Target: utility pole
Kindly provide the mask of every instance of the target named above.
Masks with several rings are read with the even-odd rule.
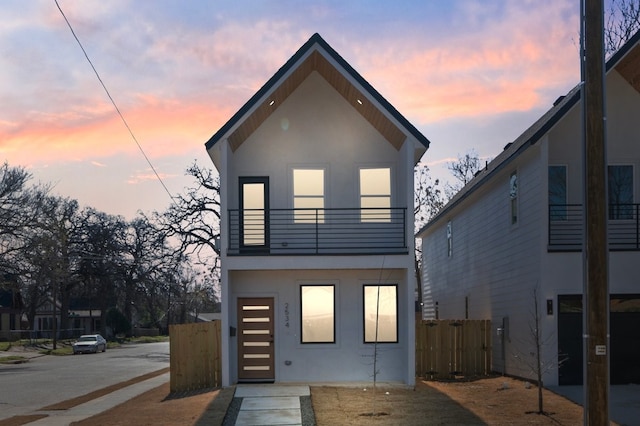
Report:
[[[56,285],[57,279],[54,275],[52,285],[53,289],[52,293],[53,304],[52,308],[53,320],[52,326],[53,338],[53,350],[57,350],[57,335],[58,331],[57,322],[57,287]]]
[[[608,273],[607,206],[607,176],[605,92],[603,25],[604,9],[603,0],[583,0],[581,31],[583,32],[581,53],[583,85],[582,95],[584,130],[584,222],[585,234],[583,248],[584,279],[583,316],[583,334],[585,402],[584,424],[591,426],[609,425],[609,296]]]

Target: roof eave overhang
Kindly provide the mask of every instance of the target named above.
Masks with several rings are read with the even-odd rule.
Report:
[[[318,35],[318,34],[314,34],[291,58],[287,63],[258,90],[205,144],[208,151],[221,140],[228,140],[232,150],[236,149],[298,86],[311,72],[317,71],[398,150],[408,137],[414,139],[422,147],[416,150],[416,155],[422,150],[420,156],[428,149],[430,142],[331,47]]]

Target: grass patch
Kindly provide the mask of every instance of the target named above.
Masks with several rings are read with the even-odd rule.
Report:
[[[151,343],[164,342],[169,341],[169,337],[167,336],[142,336],[138,337],[132,337],[125,340],[129,343]]]
[[[12,346],[11,342],[0,342],[0,351],[8,351],[11,347]]]
[[[40,354],[47,355],[69,355],[73,353],[72,347],[71,346],[63,345],[57,345],[57,347],[55,350],[50,348],[44,348],[38,351]]]
[[[27,358],[22,356],[12,355],[13,356],[0,357],[0,364],[17,364],[25,362],[29,361],[28,360]]]

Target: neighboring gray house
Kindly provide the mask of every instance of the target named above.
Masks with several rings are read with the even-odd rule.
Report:
[[[415,362],[413,168],[430,143],[332,48],[315,33],[249,101],[205,144],[208,152],[220,175],[221,187],[222,376],[223,386],[244,381],[309,382],[372,381],[377,305],[378,309],[378,380],[414,384]]]
[[[62,303],[57,299],[55,313],[57,333],[59,338],[68,338],[77,337],[82,334],[98,333],[100,329],[101,310],[97,309],[93,309],[83,300],[76,301],[72,300],[68,314],[69,322],[69,328],[64,330],[60,330]],[[37,309],[34,321],[32,337],[43,337],[48,338],[52,337],[54,316],[53,301],[49,296],[44,304]]]
[[[12,340],[20,338],[19,332],[21,328],[21,317],[23,306],[21,295],[19,291],[11,289],[4,289],[0,288],[0,341]]]
[[[491,319],[494,328],[493,370],[523,377],[533,377],[529,364],[532,352],[530,327],[534,303],[533,292],[537,288],[543,338],[549,339],[543,348],[543,360],[553,367],[543,377],[546,385],[582,383],[582,311],[581,296],[583,287],[582,226],[583,173],[581,138],[581,100],[578,86],[556,102],[554,106],[492,161],[446,205],[444,209],[418,233],[423,247],[423,317],[447,319]],[[640,383],[640,214],[640,32],[607,61],[606,90],[608,165],[611,319],[611,383]],[[558,359],[567,360],[558,369]]]

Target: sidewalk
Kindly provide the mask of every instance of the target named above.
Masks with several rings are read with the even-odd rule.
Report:
[[[23,357],[23,360],[19,360],[5,361],[6,364],[18,364],[22,363],[27,362],[31,359],[46,356],[40,353],[38,349],[32,348],[26,349],[22,348],[18,350],[13,348],[7,351],[0,351],[0,361],[3,361],[3,359],[12,357],[16,356]]]
[[[169,381],[169,373],[165,373],[147,380],[128,386],[74,407],[67,410],[45,411],[36,411],[29,414],[46,414],[47,417],[27,424],[35,426],[66,426],[73,422],[83,420],[110,409],[118,405],[159,386]]]
[[[309,386],[299,385],[270,385],[237,385],[234,397],[242,399],[242,403],[236,419],[235,425],[302,425],[302,417],[300,396],[310,396]]]

